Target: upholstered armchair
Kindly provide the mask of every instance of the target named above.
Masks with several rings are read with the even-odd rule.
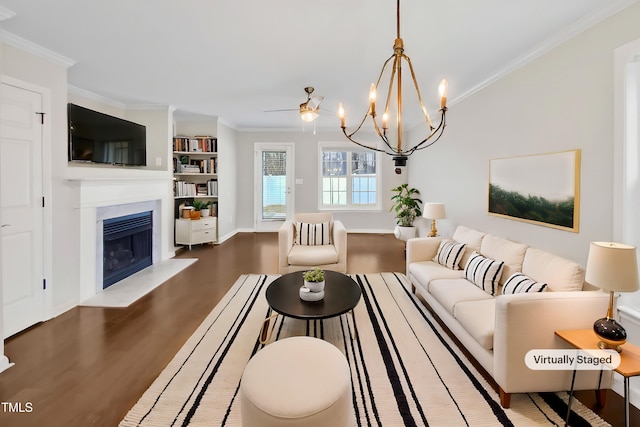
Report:
[[[279,230],[279,270],[280,274],[309,269],[314,267],[346,273],[347,255],[347,232],[341,221],[333,219],[332,213],[302,213],[294,215],[294,220],[286,220]]]

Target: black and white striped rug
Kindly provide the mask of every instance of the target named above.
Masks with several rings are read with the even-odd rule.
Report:
[[[497,394],[441,329],[421,303],[409,292],[406,277],[396,273],[351,275],[362,288],[362,298],[355,310],[358,335],[353,334],[353,320],[350,315],[319,321],[304,321],[278,316],[273,325],[271,340],[298,335],[309,335],[327,340],[343,351],[351,367],[354,402],[353,426],[562,426],[566,411],[566,393],[516,394],[512,396],[510,409],[502,409]],[[263,347],[259,342],[260,329],[265,318],[272,314],[264,297],[265,289],[278,275],[242,275],[123,420],[120,426],[241,426],[238,392],[242,372],[249,359]],[[571,426],[607,426],[606,422],[574,399]]]

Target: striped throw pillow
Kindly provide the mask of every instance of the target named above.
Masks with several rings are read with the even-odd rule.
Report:
[[[503,286],[502,290],[502,294],[532,293],[535,292],[544,292],[548,285],[545,283],[538,282],[519,272],[516,272],[509,277]]]
[[[495,295],[496,290],[498,286],[499,280],[503,270],[504,262],[490,259],[483,256],[479,253],[474,251],[470,257],[465,267],[464,274],[465,278],[491,295]]]
[[[318,245],[326,245],[331,244],[330,222],[314,223],[315,224],[296,222],[296,229],[297,233],[296,236],[295,243],[301,245],[309,245],[313,246]]]
[[[462,243],[459,243],[453,240],[444,238],[441,242],[436,255],[433,260],[439,264],[453,270],[460,270],[459,263],[462,257],[466,245]]]

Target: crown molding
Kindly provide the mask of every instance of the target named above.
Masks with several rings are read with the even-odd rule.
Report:
[[[111,106],[119,109],[126,110],[126,106],[124,103],[99,95],[87,90],[68,84],[67,89],[68,93],[84,98],[88,100]]]
[[[614,15],[624,9],[637,2],[639,0],[619,0],[615,1],[611,1],[607,7],[582,18],[571,25],[566,27],[531,50],[513,61],[497,72],[473,87],[467,91],[451,100],[450,105],[453,105],[469,97],[495,82],[503,78],[509,74],[531,62],[557,47]]]
[[[51,50],[47,49],[28,40],[7,31],[0,29],[0,41],[9,45],[27,52],[68,68],[74,65],[76,61],[59,54]]]

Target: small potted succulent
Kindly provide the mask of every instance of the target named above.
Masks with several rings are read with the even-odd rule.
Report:
[[[315,268],[315,269],[304,272],[303,276],[304,280],[304,286],[312,292],[319,292],[324,290],[325,280],[325,274],[323,270],[319,268]]]

